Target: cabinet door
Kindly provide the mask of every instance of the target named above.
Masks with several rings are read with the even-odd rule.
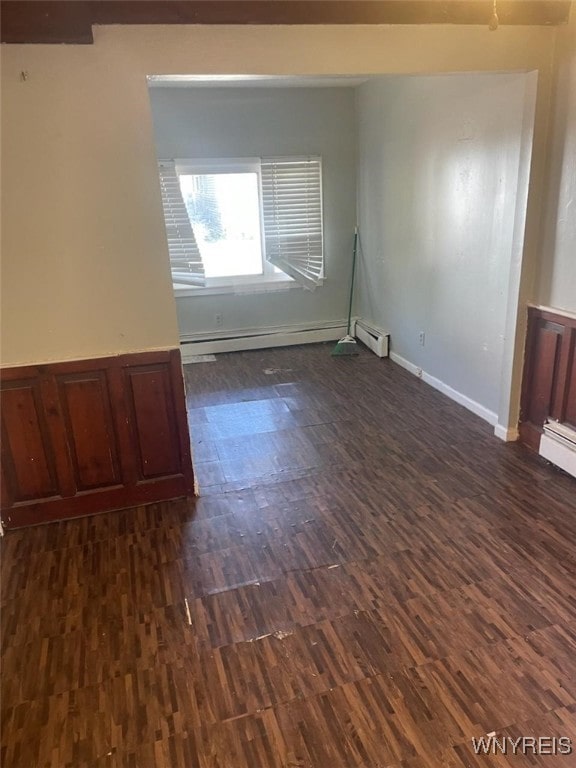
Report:
[[[122,482],[119,465],[116,429],[113,421],[108,382],[105,370],[94,370],[83,373],[56,375],[60,407],[64,423],[75,488],[78,492],[118,485]]]
[[[10,505],[28,501],[38,501],[57,496],[59,487],[54,450],[45,416],[39,377],[31,376],[20,379],[16,378],[2,383],[2,456],[5,501]]]
[[[532,307],[529,312],[525,363],[523,377],[520,423],[520,436],[531,447],[537,450],[543,426],[546,420],[550,419],[576,426],[576,319],[537,309]]]
[[[117,509],[194,494],[194,484],[180,354],[178,349],[2,370],[2,520],[8,528]]]

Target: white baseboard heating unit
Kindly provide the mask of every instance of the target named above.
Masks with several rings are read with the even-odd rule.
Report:
[[[576,430],[557,422],[544,423],[544,433],[541,438],[539,452],[542,457],[553,463],[576,478]]]
[[[353,323],[352,335],[361,341],[379,357],[384,358],[389,356],[389,334],[383,330],[365,322],[361,319],[356,319]]]
[[[226,353],[230,352],[252,350],[320,342],[337,341],[348,331],[344,320],[319,324],[314,328],[310,328],[309,324],[223,331],[215,331],[209,334],[191,334],[182,336],[180,346],[183,364],[187,363],[191,357],[196,357],[200,355]]]

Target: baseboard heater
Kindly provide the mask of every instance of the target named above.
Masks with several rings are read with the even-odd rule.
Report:
[[[353,320],[353,335],[369,348],[380,358],[384,358],[389,356],[389,334],[381,329],[371,325],[360,319]]]
[[[267,331],[251,329],[240,331],[214,333],[213,338],[181,339],[180,348],[184,365],[193,356],[260,349],[321,342],[336,341],[346,334],[346,325],[342,323],[327,324],[322,327],[308,328],[297,326],[290,326],[267,329]]]
[[[542,457],[553,463],[571,475],[576,477],[576,430],[564,424],[557,422],[544,423],[544,432],[540,440],[539,453]]]

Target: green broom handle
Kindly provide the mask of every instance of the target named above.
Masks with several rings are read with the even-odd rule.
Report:
[[[349,303],[348,318],[348,324],[347,331],[348,335],[351,335],[351,321],[353,301],[355,270],[357,250],[358,234],[358,230],[356,226],[354,233],[353,257],[351,282]]]

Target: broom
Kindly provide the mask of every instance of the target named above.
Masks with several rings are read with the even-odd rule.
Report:
[[[355,339],[351,334],[351,321],[352,309],[354,286],[355,268],[357,252],[358,236],[358,228],[356,227],[354,233],[353,257],[352,264],[352,275],[351,279],[349,303],[347,327],[347,335],[338,341],[334,349],[331,354],[333,356],[346,356],[359,354],[358,349],[358,345]]]

